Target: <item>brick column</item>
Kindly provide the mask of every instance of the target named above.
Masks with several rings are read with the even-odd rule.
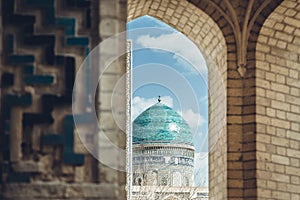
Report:
[[[300,62],[299,58],[300,52],[299,40],[300,36],[299,23],[300,1],[285,0],[266,20],[260,32],[256,49],[256,91],[257,95],[256,99],[257,103],[256,109],[257,131],[257,175],[258,199],[300,199],[300,194],[299,190],[300,186],[300,155],[300,140],[300,128],[299,123],[300,117]]]

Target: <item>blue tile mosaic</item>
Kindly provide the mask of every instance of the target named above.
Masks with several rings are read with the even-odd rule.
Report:
[[[135,119],[133,123],[133,143],[136,144],[159,143],[165,143],[186,144],[193,145],[193,136],[188,125],[184,119],[175,111],[171,108],[161,103],[157,103],[146,110]]]

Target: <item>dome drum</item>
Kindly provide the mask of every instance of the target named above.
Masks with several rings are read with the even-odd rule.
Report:
[[[133,144],[132,148],[133,156],[132,160],[133,180],[133,186],[170,186],[174,187],[193,186],[194,182],[194,153],[193,136],[187,123],[178,113],[171,108],[159,102],[158,102],[146,110],[135,119],[133,123]]]

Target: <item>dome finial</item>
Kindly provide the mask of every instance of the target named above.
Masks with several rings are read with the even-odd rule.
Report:
[[[158,96],[158,102],[161,102],[161,96]]]

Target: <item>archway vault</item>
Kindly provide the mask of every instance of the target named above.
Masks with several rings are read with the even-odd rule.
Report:
[[[209,88],[209,134],[210,146],[216,142],[216,146],[211,146],[209,159],[210,167],[210,199],[245,198],[257,198],[256,161],[256,123],[255,114],[256,110],[255,71],[255,49],[258,36],[261,28],[268,15],[280,4],[282,0],[270,1],[254,0],[244,1],[193,0],[128,0],[128,21],[132,20],[144,15],[149,15],[158,19],[173,27],[184,34],[197,45],[206,60],[209,74],[208,80]]]

